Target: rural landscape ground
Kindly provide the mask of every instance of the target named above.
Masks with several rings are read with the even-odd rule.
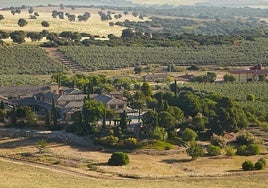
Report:
[[[135,151],[129,153],[131,164],[125,167],[109,167],[106,164],[111,152],[95,151],[91,148],[81,147],[73,147],[61,143],[51,142],[47,148],[47,154],[39,155],[35,139],[20,138],[14,139],[6,139],[2,138],[0,144],[1,158],[0,156],[1,169],[2,187],[15,187],[20,184],[24,187],[45,187],[49,186],[58,187],[123,187],[182,187],[241,187],[250,187],[254,186],[261,187],[266,187],[267,181],[267,170],[256,172],[245,172],[241,170],[241,163],[246,157],[228,157],[222,156],[206,158],[201,158],[195,161],[191,161],[189,157],[180,148],[170,151]],[[249,158],[256,161],[259,156]]]
[[[21,9],[20,13],[11,14],[12,9],[1,9],[0,13],[4,18],[0,23],[0,30],[9,33],[20,30],[24,32],[41,32],[45,29],[50,33],[59,34],[65,31],[91,34],[95,38],[82,37],[80,41],[72,41],[68,38],[51,47],[39,46],[50,41],[45,38],[34,42],[27,36],[25,42],[18,44],[9,37],[1,39],[0,54],[0,87],[28,85],[46,85],[55,80],[55,75],[63,77],[67,83],[85,89],[91,76],[101,77],[106,81],[100,88],[115,91],[110,84],[117,79],[129,82],[129,88],[123,90],[134,94],[147,79],[155,94],[160,91],[168,92],[166,97],[173,94],[170,86],[176,82],[181,90],[196,91],[198,98],[204,97],[202,104],[210,104],[199,110],[210,115],[208,119],[200,113],[184,118],[180,126],[194,126],[193,120],[200,119],[204,121],[197,122],[197,133],[203,132],[202,126],[216,116],[216,100],[221,96],[230,98],[234,104],[230,110],[236,116],[242,109],[249,110],[245,114],[250,121],[249,126],[242,129],[254,137],[253,142],[260,146],[260,152],[255,155],[228,155],[224,146],[217,156],[209,156],[208,152],[193,161],[186,150],[190,143],[185,143],[179,138],[168,140],[173,147],[163,146],[159,149],[155,146],[139,147],[135,149],[108,147],[96,143],[95,135],[78,136],[64,130],[50,131],[43,125],[32,126],[21,128],[17,125],[12,128],[0,125],[0,187],[7,188],[12,187],[114,187],[125,188],[130,187],[159,188],[225,188],[229,187],[240,188],[266,188],[268,184],[268,166],[261,170],[244,171],[241,166],[244,161],[249,160],[255,162],[262,158],[268,160],[268,98],[267,75],[262,79],[256,76],[247,83],[248,75],[236,75],[236,82],[225,83],[225,76],[232,70],[241,70],[246,71],[257,64],[262,64],[265,71],[268,64],[267,48],[268,36],[267,22],[268,18],[267,11],[245,8],[246,16],[235,16],[231,18],[219,9],[219,15],[211,15],[207,8],[205,14],[177,15],[176,11],[164,12],[173,5],[191,5],[204,2],[200,0],[192,1],[145,1],[133,0],[132,3],[147,4],[158,4],[160,9],[137,8],[138,16],[134,14],[136,10],[129,8],[124,9],[99,6],[104,4],[101,0],[96,7],[45,6],[51,1],[43,1],[44,6],[32,7],[40,15],[35,19],[29,19],[28,7]],[[109,166],[108,161],[114,151],[122,151],[128,154],[131,163],[125,166]],[[61,11],[78,16],[90,11],[90,18],[86,21],[69,21],[68,19],[52,18],[52,10]],[[147,29],[152,32],[164,31],[157,33],[150,41],[142,32],[130,39],[121,37],[123,31],[128,28],[137,29]],[[237,151],[238,145],[235,138],[242,132],[236,131],[223,132],[221,136]],[[191,82],[179,78],[185,76],[194,76],[203,79],[207,73],[216,73],[212,83],[207,80]],[[100,19],[100,11],[111,14],[113,18],[104,21]],[[196,143],[206,149],[211,142],[200,138]],[[255,4],[251,1],[244,1],[247,6],[265,6],[265,1]],[[18,19],[26,19],[28,24],[23,27],[18,26]],[[41,25],[41,21],[48,21],[50,26],[45,28]],[[40,149],[40,141],[46,142],[43,153]],[[3,1],[2,5],[14,6],[9,1]],[[26,4],[30,1],[18,1],[16,5]],[[140,136],[144,138],[141,142],[148,141],[144,134]],[[69,5],[72,1],[58,1]],[[140,68],[141,72],[134,72],[135,68]],[[143,106],[145,113],[151,110]],[[260,16],[251,16],[256,11]],[[219,117],[225,116],[226,109]],[[121,21],[121,25],[111,24]],[[115,18],[119,13],[123,17]],[[123,10],[130,10],[126,15]],[[142,10],[148,11],[144,16]],[[239,84],[238,79],[245,80]],[[237,13],[230,8],[232,14]],[[160,15],[154,15],[158,10]],[[192,66],[198,70],[191,70]],[[156,97],[151,94],[150,99]],[[169,137],[166,131],[164,136]],[[37,5],[35,1],[32,5]]]

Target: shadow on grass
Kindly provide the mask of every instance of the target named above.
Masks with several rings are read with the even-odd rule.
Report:
[[[190,162],[193,160],[191,159],[166,159],[161,161],[164,162],[168,164],[179,163],[185,163]]]
[[[32,145],[37,145],[38,139],[34,138],[35,139],[30,138],[32,139],[28,138],[19,138],[21,139],[8,141],[1,143],[0,144],[0,148],[3,149],[12,149],[16,148],[21,147]]]

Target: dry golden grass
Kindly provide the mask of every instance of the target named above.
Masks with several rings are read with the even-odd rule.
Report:
[[[1,181],[0,185],[4,188],[12,187],[55,187],[59,188],[64,187],[88,187],[86,188],[96,187],[100,188],[105,187],[113,187],[124,188],[131,187],[135,188],[141,187],[148,188],[152,187],[157,188],[159,187],[164,188],[176,187],[177,188],[196,188],[194,187],[203,188],[201,187],[209,188],[213,188],[217,187],[221,188],[226,187],[241,187],[248,188],[252,187],[265,188],[268,182],[267,174],[259,174],[257,175],[245,174],[245,176],[220,177],[204,178],[189,178],[191,177],[176,179],[160,180],[144,180],[136,179],[138,180],[127,179],[123,180],[105,179],[106,178],[97,179],[87,178],[59,172],[44,168],[40,168],[26,165],[18,163],[13,163],[5,161],[0,161],[0,168],[1,172],[0,175]]]
[[[113,167],[105,165],[112,154],[101,151],[93,151],[86,148],[72,147],[58,143],[48,143],[47,153],[41,155],[37,154],[37,140],[17,138],[15,139],[0,139],[0,151],[1,155],[20,158],[22,153],[27,153],[32,154],[35,158],[28,157],[30,161],[40,162],[47,165],[42,165],[35,163],[30,163],[22,161],[15,161],[4,159],[0,157],[0,176],[1,180],[0,187],[18,187],[19,184],[22,187],[184,187],[188,188],[197,187],[251,187],[266,187],[268,180],[266,177],[268,173],[267,169],[260,171],[245,172],[241,170],[241,163],[247,159],[254,161],[261,157],[268,157],[267,155],[247,157],[238,157],[240,156],[228,157],[223,156],[215,157],[203,157],[193,161],[189,160],[189,157],[183,152],[184,148],[178,148],[174,150],[160,152],[156,151],[138,151],[129,153],[130,161],[129,165],[121,167]],[[131,177],[135,179],[123,178],[119,177]],[[27,156],[21,159],[27,160]],[[86,167],[90,164],[91,168]],[[39,160],[35,159],[39,156]]]
[[[48,151],[47,155],[37,158],[35,154],[38,150],[36,145],[37,141],[29,139],[2,139],[0,142],[0,154],[7,156],[17,157],[22,153],[31,153],[36,157],[28,160],[42,162],[46,164],[51,164],[56,163],[63,166],[72,168],[74,167],[86,173],[88,164],[92,165],[102,173],[100,174],[94,174],[97,176],[101,175],[112,176],[119,176],[117,175],[130,176],[144,178],[166,178],[187,177],[191,176],[196,177],[219,176],[227,176],[235,174],[245,174],[241,169],[241,164],[247,159],[254,161],[257,161],[260,157],[264,157],[268,158],[268,155],[244,157],[239,156],[229,157],[224,156],[212,157],[203,157],[191,162],[189,155],[187,156],[184,148],[178,148],[174,150],[164,151],[160,152],[156,151],[138,151],[129,153],[131,163],[128,166],[120,167],[106,166],[107,162],[111,155],[110,153],[99,151],[93,151],[89,149],[73,147],[61,144],[51,143],[48,146]],[[266,169],[261,172],[268,172]]]
[[[109,26],[109,22],[123,21],[127,19],[135,21],[142,21],[135,17],[130,14],[124,16],[122,12],[114,12],[117,14],[121,13],[123,16],[122,18],[117,20],[115,19],[108,21],[101,21],[100,17],[97,12],[101,9],[91,8],[77,8],[74,10],[69,9],[71,8],[66,8],[62,10],[56,7],[37,7],[33,9],[41,15],[36,18],[38,19],[29,19],[29,14],[27,9],[23,9],[21,13],[19,14],[12,15],[10,11],[0,11],[0,13],[6,18],[0,21],[0,26],[1,30],[12,31],[18,30],[39,32],[45,29],[50,32],[54,32],[59,33],[63,31],[82,32],[88,33],[93,35],[97,35],[101,37],[107,37],[107,35],[112,33],[117,36],[121,36],[122,30],[124,29],[123,27],[113,26],[114,27]],[[88,21],[84,22],[84,21],[80,22],[76,21],[72,22],[68,21],[67,17],[65,15],[65,19],[54,18],[51,16],[53,10],[61,11],[65,13],[75,14],[76,16],[81,15],[87,12],[91,13],[91,16]],[[23,18],[27,20],[28,24],[23,27],[19,27],[17,23],[20,18]],[[41,21],[45,21],[49,22],[50,26],[46,28],[41,25]],[[102,12],[106,12],[106,10]]]

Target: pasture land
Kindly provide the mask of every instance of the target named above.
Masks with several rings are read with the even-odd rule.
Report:
[[[241,157],[237,156],[231,157],[220,156],[216,157],[203,157],[191,162],[181,147],[174,150],[166,151],[140,150],[129,153],[131,164],[121,167],[112,167],[106,165],[111,153],[66,145],[61,143],[50,142],[45,153],[41,155],[37,153],[37,140],[21,138],[9,139],[2,138],[0,142],[0,150],[1,154],[0,161],[1,179],[0,187],[15,187],[19,185],[23,187],[123,187],[192,187],[246,187],[266,187],[268,181],[267,177],[268,170],[245,172],[241,170],[241,163],[247,159],[254,161],[261,157],[268,157],[264,152],[261,156]],[[20,160],[13,160],[14,158]]]
[[[1,30],[10,31],[20,30],[27,31],[40,32],[45,29],[51,32],[61,33],[63,31],[69,31],[83,33],[88,33],[95,36],[105,37],[109,34],[113,34],[116,36],[121,36],[122,30],[126,28],[122,27],[116,26],[109,26],[109,22],[125,21],[126,19],[134,21],[143,21],[138,18],[131,15],[133,14],[124,15],[122,11],[112,11],[112,18],[114,19],[107,21],[102,21],[98,13],[101,9],[95,8],[75,8],[75,10],[68,8],[61,9],[58,7],[34,7],[34,12],[38,12],[39,14],[36,19],[30,19],[29,12],[28,14],[28,9],[22,9],[21,13],[19,14],[12,15],[10,10],[6,11],[0,11],[0,13],[6,18],[0,21],[0,26]],[[53,18],[52,13],[53,10],[61,11],[61,12],[73,14],[77,16],[82,15],[86,12],[89,12],[92,16],[86,21],[69,21],[65,15],[65,19]],[[26,19],[28,23],[25,27],[19,27],[17,23],[20,18]],[[42,21],[46,21],[51,25],[48,27],[43,27],[41,24]],[[114,17],[115,14],[122,14],[122,18],[116,20]],[[105,14],[108,10],[102,10]]]

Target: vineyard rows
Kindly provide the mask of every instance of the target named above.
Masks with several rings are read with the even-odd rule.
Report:
[[[59,47],[59,50],[63,52],[79,64],[91,70],[102,69],[116,69],[126,67],[131,67],[143,64],[159,64],[166,65],[170,64],[183,65],[217,65],[221,66],[244,65],[250,65],[260,63],[267,66],[268,53],[267,55],[268,47],[268,38],[263,38],[253,42],[246,41],[237,46],[230,46],[226,45],[220,46],[205,46],[183,47],[156,47],[152,48],[140,47],[117,47],[95,46],[86,47],[84,46],[65,46]]]
[[[247,107],[251,106],[259,110],[257,111],[267,112],[268,110],[268,95],[267,97],[268,89],[268,84],[264,82],[265,83],[236,83],[214,84],[195,84],[191,83],[190,86],[194,88],[196,90],[203,90],[209,92],[217,93],[221,95],[222,96],[227,96],[241,103],[243,107]],[[254,100],[256,101],[247,101],[247,95],[254,95],[256,99]]]
[[[0,74],[2,75],[29,74],[27,75],[34,74],[50,74],[57,71],[62,69],[62,64],[58,62],[57,62],[48,56],[46,52],[41,48],[37,46],[27,46],[17,45],[19,46],[5,47],[0,46]]]

